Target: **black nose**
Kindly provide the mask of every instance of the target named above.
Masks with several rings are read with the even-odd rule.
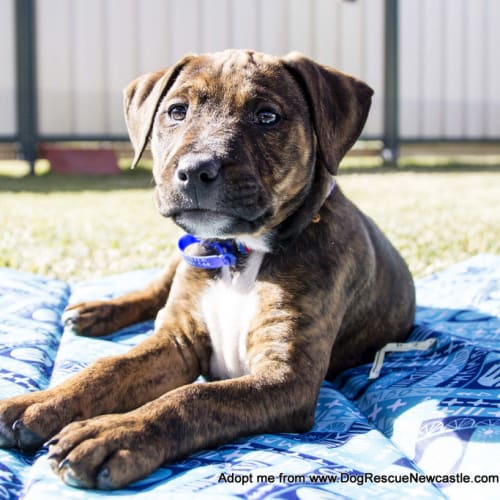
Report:
[[[185,187],[206,187],[218,178],[221,167],[221,161],[212,157],[193,155],[189,155],[182,158],[179,163],[176,173],[176,181]]]

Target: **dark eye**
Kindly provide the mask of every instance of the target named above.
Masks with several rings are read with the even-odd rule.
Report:
[[[280,116],[276,113],[270,110],[262,110],[257,113],[257,120],[259,124],[266,125],[272,125],[276,123],[280,120]]]
[[[168,111],[168,114],[171,119],[175,121],[183,121],[186,117],[188,106],[184,104],[175,104],[170,107]]]

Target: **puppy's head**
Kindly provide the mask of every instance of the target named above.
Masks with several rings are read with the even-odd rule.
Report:
[[[130,137],[135,151],[134,165],[139,159],[150,139],[154,162],[153,173],[156,185],[156,198],[160,213],[172,219],[185,230],[203,238],[230,238],[267,237],[279,231],[279,227],[296,213],[307,212],[306,216],[318,209],[329,189],[331,175],[336,173],[339,162],[358,137],[366,119],[372,92],[364,83],[332,69],[319,65],[299,54],[279,58],[249,51],[231,51],[186,57],[172,68],[138,77],[125,90],[125,114]]]

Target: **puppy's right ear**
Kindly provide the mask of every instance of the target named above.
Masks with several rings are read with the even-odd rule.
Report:
[[[125,118],[129,136],[133,146],[134,152],[134,158],[131,167],[134,168],[140,159],[148,143],[156,114],[161,101],[164,96],[175,80],[182,69],[194,56],[192,55],[187,55],[174,66],[155,72],[146,74],[139,77],[132,81],[123,91],[124,99],[123,101]]]

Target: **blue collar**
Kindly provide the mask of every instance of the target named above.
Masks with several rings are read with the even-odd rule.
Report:
[[[237,256],[249,254],[251,250],[243,244],[233,240],[201,240],[190,234],[186,234],[179,239],[178,243],[178,247],[181,252],[184,259],[187,263],[197,268],[210,269],[214,269],[229,266],[235,266],[237,261]],[[194,256],[188,255],[185,251],[188,247],[195,244],[200,244],[205,249],[210,249],[215,250],[215,255],[201,256]]]

